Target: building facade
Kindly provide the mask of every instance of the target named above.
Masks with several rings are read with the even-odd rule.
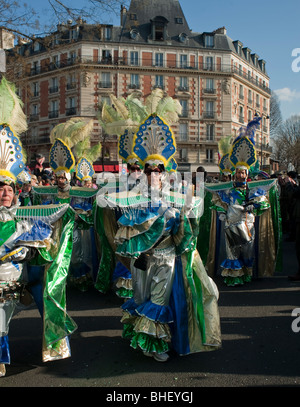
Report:
[[[178,0],[132,0],[129,9],[121,7],[120,26],[106,25],[90,25],[81,20],[60,24],[52,35],[25,43],[21,42],[8,52],[8,70],[18,87],[29,122],[29,129],[23,140],[29,159],[33,159],[36,152],[43,152],[47,156],[50,146],[49,134],[54,126],[75,116],[87,120],[94,119],[93,143],[102,142],[103,148],[102,163],[116,169],[118,161],[117,146],[117,137],[107,136],[103,133],[97,117],[103,102],[109,102],[109,94],[113,93],[118,97],[126,97],[133,92],[138,92],[143,99],[156,87],[162,88],[166,94],[179,100],[182,106],[182,112],[179,122],[172,126],[177,142],[177,160],[180,171],[193,171],[202,164],[210,175],[218,174],[218,142],[221,137],[229,135],[235,136],[241,126],[246,124],[256,114],[262,117],[262,125],[256,135],[256,146],[260,164],[265,167],[269,165],[271,152],[269,145],[269,115],[271,91],[264,61],[240,41],[233,41],[227,34],[225,26],[212,32],[191,32]]]

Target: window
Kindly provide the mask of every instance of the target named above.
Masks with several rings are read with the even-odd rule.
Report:
[[[213,141],[214,139],[214,124],[207,124],[206,131],[206,140],[209,141]]]
[[[69,55],[70,55],[69,60],[71,64],[76,62],[76,51],[71,51]]]
[[[239,97],[242,101],[244,98],[244,90],[243,85],[239,85]]]
[[[67,116],[74,115],[76,114],[76,109],[75,98],[73,97],[69,97],[68,99],[66,113]]]
[[[76,88],[76,76],[75,74],[71,74],[68,76],[67,83],[67,90]]]
[[[251,110],[248,110],[248,121],[249,123],[252,119],[252,114]]]
[[[154,28],[154,40],[157,41],[163,41],[164,39],[164,26],[159,24],[160,25],[156,24]]]
[[[131,13],[130,16],[130,20],[136,21],[137,19],[137,14],[135,14]]]
[[[182,107],[182,111],[180,115],[182,117],[188,117],[188,101],[185,99],[180,99],[180,101],[179,101]]]
[[[108,27],[108,26],[104,28],[104,39],[107,40],[111,40],[112,36],[112,27]]]
[[[137,51],[133,51],[131,52],[130,53],[130,65],[138,66],[138,61],[139,61],[138,57],[138,53]]]
[[[100,87],[105,88],[111,88],[112,85],[111,80],[111,74],[107,72],[102,72],[101,74],[101,78]]]
[[[248,104],[252,105],[253,101],[252,96],[252,91],[250,90],[248,90]]]
[[[155,66],[159,67],[163,67],[163,53],[155,53]]]
[[[133,89],[139,89],[139,75],[137,74],[131,74],[130,79],[130,88]]]
[[[213,163],[213,149],[206,149],[206,162],[209,163]]]
[[[34,82],[33,85],[33,96],[39,96],[39,84],[38,82]]]
[[[188,64],[188,58],[186,54],[182,54],[181,56],[180,54],[180,68],[187,68]]]
[[[211,71],[213,70],[213,57],[206,57],[205,62],[205,69]]]
[[[180,123],[179,128],[179,135],[180,141],[187,141],[188,139],[188,127],[187,123]]]
[[[181,17],[175,17],[175,24],[183,24],[183,18]]]
[[[179,90],[184,91],[188,91],[189,87],[188,89],[188,77],[180,77],[179,86]]]
[[[208,93],[214,93],[214,79],[208,78],[210,79],[206,79],[206,87],[205,91]]]
[[[260,101],[259,96],[260,95],[256,94],[256,107],[259,108],[260,106]]]
[[[57,118],[59,113],[58,110],[58,101],[56,100],[52,101],[51,102],[50,107],[49,118]]]
[[[58,81],[57,77],[55,77],[50,79],[50,85],[49,92],[52,93],[58,92]]]
[[[188,158],[187,152],[187,148],[181,148],[179,151],[179,155],[180,161],[182,161],[187,162]]]
[[[205,35],[205,47],[213,47],[214,45],[214,37],[211,35]]]
[[[242,123],[244,123],[244,110],[242,106],[240,106],[239,109],[239,121]]]
[[[78,29],[76,28],[72,28],[74,29],[70,29],[69,33],[69,37],[70,41],[72,40],[76,40],[78,37]]]
[[[156,75],[155,78],[155,87],[163,89],[164,87],[163,76],[161,75]]]
[[[214,118],[214,101],[207,101],[206,104],[206,118]]]

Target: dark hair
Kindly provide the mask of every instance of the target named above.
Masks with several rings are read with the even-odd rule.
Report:
[[[164,172],[165,170],[165,168],[163,164],[159,164],[155,167],[159,170],[158,171],[151,168],[152,166],[148,163],[146,163],[145,166],[144,170],[145,174],[151,174],[151,172]]]

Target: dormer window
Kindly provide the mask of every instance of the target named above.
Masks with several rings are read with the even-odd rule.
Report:
[[[181,33],[179,36],[179,41],[183,43],[185,43],[188,37],[187,36],[185,33]]]
[[[205,47],[211,48],[214,47],[214,36],[212,35],[206,35],[205,38]]]
[[[159,16],[158,16],[151,20],[152,26],[152,39],[155,41],[164,41],[166,38],[166,30],[168,22],[168,21],[165,17]]]

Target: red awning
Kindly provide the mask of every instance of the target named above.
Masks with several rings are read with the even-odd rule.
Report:
[[[119,165],[104,165],[104,172],[119,172]],[[94,165],[93,167],[95,172],[103,172],[103,166],[101,165]]]

